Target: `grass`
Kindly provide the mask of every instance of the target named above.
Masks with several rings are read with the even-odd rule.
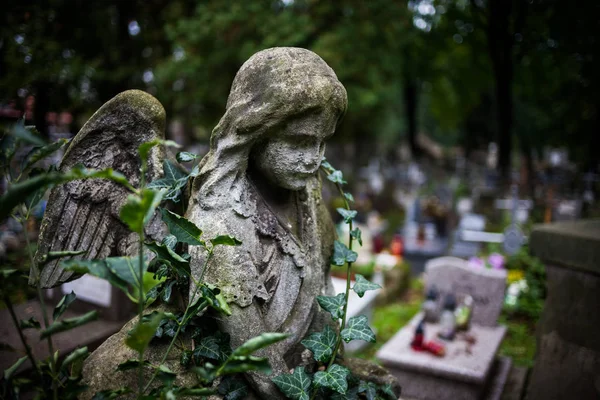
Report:
[[[500,355],[511,357],[514,364],[518,366],[529,367],[533,367],[536,346],[535,329],[535,322],[523,319],[513,319],[502,313],[499,319],[499,324],[507,325],[507,332],[499,350]]]
[[[420,311],[422,299],[422,281],[413,278],[409,289],[403,298],[403,302],[393,303],[375,308],[372,316],[371,325],[376,334],[377,342],[373,344],[368,345],[359,351],[352,354],[352,356],[360,358],[373,360],[377,351],[383,346],[383,344],[390,340],[394,334],[407,324],[414,315]]]

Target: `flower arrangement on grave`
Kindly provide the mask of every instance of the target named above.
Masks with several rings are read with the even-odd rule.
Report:
[[[474,268],[482,268],[495,269],[499,270],[505,268],[505,258],[503,255],[494,252],[486,257],[471,257],[469,260],[469,265]]]

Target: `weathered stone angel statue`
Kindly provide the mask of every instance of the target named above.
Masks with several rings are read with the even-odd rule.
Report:
[[[325,141],[333,134],[347,107],[346,91],[331,68],[313,52],[298,48],[273,48],[256,53],[241,68],[234,79],[224,115],[212,133],[209,152],[200,163],[200,172],[193,182],[186,217],[200,227],[208,238],[227,233],[241,240],[242,246],[217,248],[203,272],[207,252],[201,247],[190,246],[192,274],[220,288],[232,311],[232,316],[218,316],[218,327],[230,334],[232,348],[264,332],[282,332],[290,334],[286,340],[266,348],[261,355],[269,358],[275,376],[306,362],[305,349],[299,342],[309,333],[323,330],[325,324],[333,324],[332,317],[319,308],[316,295],[333,295],[329,269],[335,232],[330,216],[321,199],[321,183],[317,173],[325,148]],[[69,249],[88,250],[87,259],[114,255],[135,255],[137,240],[118,219],[119,209],[125,201],[126,191],[113,183],[95,180],[68,184],[53,190],[42,227],[40,251]],[[112,168],[125,174],[135,186],[139,181],[139,161],[136,153],[140,143],[164,136],[164,110],[156,98],[139,91],[129,91],[119,95],[102,107],[81,130],[66,153],[60,168],[64,170],[82,162],[88,168]],[[115,371],[116,365],[136,355],[121,343],[132,321],[89,356],[83,375],[93,391],[122,386],[125,375],[135,387],[134,377]],[[284,398],[266,375],[249,372],[246,377],[257,398]],[[48,264],[42,272],[44,286],[54,286],[72,277],[55,264]],[[150,155],[149,180],[160,178],[162,152],[157,146]],[[158,220],[149,224],[147,236],[159,239],[164,233]],[[158,358],[165,347],[157,345],[146,353],[149,359]],[[174,353],[169,367],[178,372],[178,355]],[[195,289],[191,283],[190,297]]]

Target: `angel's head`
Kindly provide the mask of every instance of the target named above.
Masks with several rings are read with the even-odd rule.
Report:
[[[241,173],[245,173],[250,162],[273,184],[292,190],[299,190],[317,170],[324,150],[324,140],[333,134],[347,107],[346,91],[331,68],[316,53],[300,48],[273,48],[256,53],[242,66],[234,79],[224,115],[212,133],[210,151],[203,161],[199,182],[205,195],[212,195],[218,186],[232,187]]]

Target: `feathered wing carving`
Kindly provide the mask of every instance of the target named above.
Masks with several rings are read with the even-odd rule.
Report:
[[[116,183],[101,179],[74,181],[55,187],[51,192],[42,223],[35,262],[39,265],[42,257],[51,251],[82,250],[88,252],[80,257],[86,259],[102,258],[114,255],[133,255],[137,248],[137,239],[119,219],[119,212],[129,193],[125,188]],[[165,112],[159,101],[143,91],[131,90],[119,94],[101,107],[87,122],[73,140],[61,161],[60,170],[66,171],[79,164],[83,164],[86,168],[102,169],[111,168],[125,175],[134,187],[138,187],[140,180],[140,162],[137,147],[144,142],[164,138]],[[40,276],[42,287],[48,288],[78,277],[59,267],[59,259],[46,264],[41,271]],[[151,181],[162,176],[163,146],[155,146],[150,153],[147,179]],[[151,223],[149,229],[156,232],[147,232],[151,237],[160,234],[156,223]],[[36,282],[32,271],[30,275],[30,284]]]

